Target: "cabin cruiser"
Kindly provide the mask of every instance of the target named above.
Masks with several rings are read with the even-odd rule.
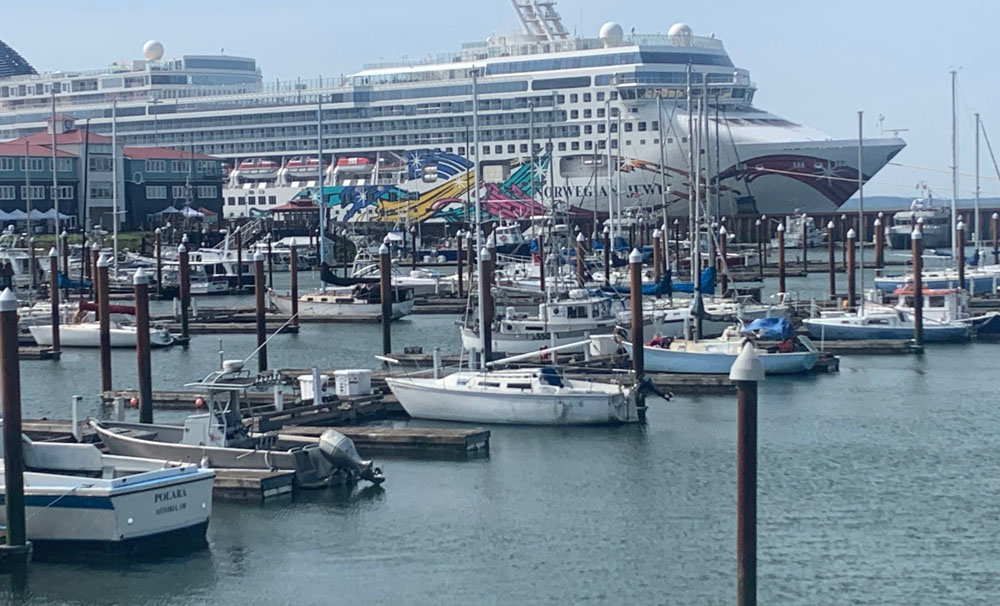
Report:
[[[335,289],[330,290],[322,289],[300,295],[298,299],[298,313],[300,317],[335,318],[377,321],[381,319],[381,299],[378,284],[360,284],[351,288],[349,292],[343,293]],[[397,320],[410,314],[414,304],[412,288],[392,288],[390,292],[392,298],[391,305],[391,320]],[[292,297],[269,290],[268,295],[271,306],[282,314],[290,315],[292,311]]]
[[[920,223],[924,249],[950,248],[952,235],[950,209],[934,205],[933,199],[930,195],[926,198],[919,198],[912,201],[909,210],[896,212],[892,218],[892,225],[888,228],[889,234],[888,241],[892,249],[901,250],[909,250],[911,246],[910,236],[917,223]]]

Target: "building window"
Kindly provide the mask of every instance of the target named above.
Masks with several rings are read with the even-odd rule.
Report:
[[[600,92],[596,93],[596,99],[599,103],[605,100],[605,93],[603,92]]]
[[[186,160],[173,160],[171,163],[171,171],[175,173],[189,173],[191,168],[190,161]]]
[[[57,171],[62,172],[71,172],[73,169],[73,163],[71,158],[57,158]]]
[[[28,186],[21,186],[21,197],[26,200],[29,198],[33,200],[41,200],[45,199],[46,190],[45,186],[30,186],[30,192]]]
[[[566,151],[566,143],[564,142],[559,142],[558,145],[558,151]]]
[[[583,96],[583,102],[587,103],[591,102],[591,94],[589,93],[584,93]]]
[[[241,206],[245,206],[247,205],[247,201],[245,197],[239,197],[238,200],[238,204]]]
[[[113,164],[112,162],[112,158],[108,156],[90,156],[88,162],[90,172],[111,172]],[[147,161],[147,171],[150,161]]]
[[[605,117],[605,108],[601,107],[600,106],[597,110],[597,118],[601,118]]]
[[[602,123],[597,125],[597,131],[600,135],[601,134],[605,133],[605,124]]]
[[[187,198],[187,187],[184,185],[173,185],[172,188],[172,198],[175,200],[182,200]]]
[[[578,101],[578,95],[576,94],[570,94],[569,99],[570,99],[570,103],[577,103]]]
[[[96,199],[110,199],[113,197],[112,182],[92,182],[89,187],[89,198]]]
[[[210,160],[199,160],[197,163],[197,171],[202,174],[210,174],[215,172],[215,162]]]
[[[2,157],[0,160],[0,171],[14,171],[14,158],[10,157]]]
[[[236,201],[235,197],[228,197],[227,200],[229,206],[234,206],[236,205]]]
[[[585,142],[585,150],[592,150],[593,146],[593,145],[592,141],[588,140],[586,141]]]
[[[618,95],[617,91],[611,91],[609,94],[609,99],[612,100],[616,100],[618,99]]]
[[[652,121],[651,124],[651,130],[658,131],[659,127],[659,122],[657,121]]]
[[[579,149],[579,141],[572,141],[571,144],[571,150],[574,151],[578,151]]]
[[[592,110],[590,109],[584,109],[583,115],[584,119],[588,119],[592,118]]]
[[[0,200],[12,200],[16,199],[16,186],[10,185],[4,185],[0,187]]]
[[[161,186],[146,186],[146,197],[148,200],[159,199],[167,199],[167,190],[166,186],[159,185]]]
[[[579,114],[578,110],[571,110],[570,113],[570,118],[573,119],[578,119],[579,115]]]
[[[147,159],[145,162],[146,172],[151,173],[161,173],[166,172],[166,160],[157,160]]]
[[[509,144],[507,147],[507,154],[511,154],[515,153],[516,146],[513,144]]]
[[[588,135],[591,134],[593,129],[591,125],[590,126],[589,124],[584,126],[584,134]]]
[[[197,186],[197,195],[199,199],[213,199],[217,197],[217,186]]]
[[[268,197],[268,204],[273,205],[277,204],[276,203],[276,197],[275,195],[271,195],[269,196]]]
[[[27,161],[27,170],[35,172],[42,171],[44,170],[44,158],[21,158],[20,165],[20,170],[23,171],[26,169],[26,159]]]
[[[528,151],[528,146],[529,145],[521,143],[523,144],[520,144],[520,153],[527,153]]]
[[[59,186],[57,187],[53,186],[49,188],[54,200],[71,200],[73,197],[73,186]]]
[[[631,122],[625,122],[624,127],[625,132],[632,132],[633,130],[633,126]]]
[[[647,130],[646,129],[647,125],[646,122],[638,122],[638,131],[642,132]]]
[[[503,152],[503,146],[501,145],[495,145],[494,150],[495,154],[502,154]]]

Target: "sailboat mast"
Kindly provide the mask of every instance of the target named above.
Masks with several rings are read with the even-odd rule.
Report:
[[[957,118],[956,95],[956,86],[957,72],[952,69],[951,75],[952,149],[952,188],[951,211],[951,225],[949,231],[949,236],[951,240],[951,246],[953,258],[957,265],[957,256],[958,252],[955,234],[957,223],[958,158],[957,155]]]
[[[63,239],[59,237],[60,233],[59,201],[59,193],[57,171],[57,148],[55,87],[53,86],[51,90],[51,149],[52,158],[51,173],[53,185],[52,189],[52,193],[54,216],[54,233],[56,237],[56,243],[57,253],[61,259],[63,255],[62,247]]]
[[[712,203],[711,188],[711,145],[708,100],[708,74],[704,74],[702,92],[703,133],[699,133],[705,156],[704,167],[706,223],[709,227],[708,240],[710,263],[712,267],[717,267],[717,252],[714,223],[717,216],[715,207]]]
[[[974,247],[974,253],[978,248],[979,242],[982,237],[980,230],[980,132],[980,115],[977,111],[975,114],[975,127],[976,131],[975,144],[975,186],[974,209],[975,213],[974,222],[974,235],[973,239]]]
[[[863,160],[863,111],[858,111],[858,186],[859,200],[858,243],[860,244],[859,251],[859,275],[860,309],[863,316],[865,299],[864,296],[864,258],[865,236],[864,201],[863,190],[864,181]],[[807,228],[805,219],[803,218],[802,224],[803,234]]]
[[[612,171],[611,132],[611,122],[610,97],[606,102],[606,143],[608,186],[608,202],[609,218],[608,218],[612,239],[612,250],[614,250],[614,243],[617,236],[616,225],[614,221],[614,209],[612,193]]]
[[[323,162],[323,136],[322,132],[323,128],[322,111],[322,94],[318,94],[317,117],[317,203],[319,207],[319,225],[318,252],[320,263],[325,262],[325,229],[326,207],[323,196],[323,185],[324,178],[322,162]]]
[[[688,180],[689,184],[688,188],[689,224],[689,243],[693,242],[694,223],[693,219],[694,211],[692,207],[695,195],[693,190],[696,189],[694,170],[694,128],[692,90],[691,77],[692,79],[692,69],[689,62],[686,68],[686,93],[688,122],[687,126],[688,152]],[[693,263],[691,267],[693,272]]]
[[[701,145],[701,130],[698,123],[701,117],[701,106],[699,101],[697,108],[698,117],[694,119],[693,126],[692,139],[699,139],[694,142],[697,151],[694,155],[692,187],[694,191],[693,200],[693,227],[689,237],[691,245],[691,276],[695,298],[700,297],[700,214],[701,206],[700,189],[701,167],[700,153]]]
[[[115,276],[117,276],[118,268],[118,179],[117,171],[118,163],[117,135],[116,126],[116,98],[112,102],[112,183],[113,201],[112,215],[113,237],[113,267]]]
[[[478,103],[478,68],[473,66],[472,73],[473,134],[473,152],[470,156],[473,162],[475,197],[475,216],[474,220],[476,255],[478,282],[478,326],[479,340],[485,351],[488,347],[485,341],[485,328],[486,322],[484,306],[486,284],[484,278],[482,249],[483,247],[481,225],[480,227],[481,211],[480,178],[479,171],[479,126]]]
[[[663,129],[662,94],[657,96],[658,133],[660,164],[661,203],[663,219],[662,223],[664,231],[663,237],[664,241],[668,241],[669,237],[666,233],[668,216],[667,211],[668,200],[667,199],[665,147]],[[667,257],[664,257],[665,262]]]

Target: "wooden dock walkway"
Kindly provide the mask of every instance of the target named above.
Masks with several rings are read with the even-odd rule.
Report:
[[[483,428],[458,428],[354,426],[313,427],[294,426],[282,428],[279,439],[285,439],[290,436],[307,438],[311,444],[328,429],[333,429],[350,438],[363,456],[398,456],[462,458],[489,454],[490,431]]]

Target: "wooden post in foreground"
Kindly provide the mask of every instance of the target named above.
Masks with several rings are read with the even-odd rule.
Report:
[[[258,250],[254,255],[254,275],[255,299],[257,356],[258,360],[258,372],[263,372],[267,370],[268,366],[266,338],[265,294],[266,288],[264,273],[264,255]]]
[[[785,240],[784,235],[785,229],[783,223],[779,223],[777,227],[777,234],[779,254],[778,258],[779,286],[779,293],[786,293],[785,266]]]
[[[388,356],[391,352],[391,339],[392,301],[391,283],[392,279],[390,251],[388,246],[384,241],[379,250],[380,290],[382,345],[382,354]]]
[[[60,337],[60,302],[58,284],[58,253],[54,247],[49,250],[50,294],[51,315],[52,337],[52,352],[57,355],[61,348]]]
[[[106,255],[102,254],[97,263],[99,333],[100,347],[100,360],[102,392],[112,391],[112,372],[110,338],[109,295],[109,283],[108,273],[109,261]]]
[[[297,246],[293,243],[290,247],[290,259],[289,263],[291,295],[291,311],[292,317],[290,323],[292,327],[299,327],[298,304],[298,269]]]
[[[755,606],[757,590],[756,563],[757,559],[757,435],[758,383],[764,379],[764,369],[753,344],[747,341],[730,369],[729,378],[736,385],[738,394],[737,487],[737,606]]]
[[[922,232],[919,224],[916,224],[911,234],[911,243],[913,274],[914,302],[914,343],[919,347],[923,347],[923,296],[922,273]]]
[[[645,379],[644,364],[644,345],[643,322],[642,293],[642,255],[638,249],[633,249],[629,256],[630,290],[630,335],[632,343],[632,369],[637,386]],[[638,416],[641,421],[645,421],[645,398],[640,387],[637,405]]]
[[[7,287],[0,296],[0,371],[2,395],[6,532],[6,545],[0,549],[0,559],[4,564],[3,570],[16,571],[18,567],[25,567],[30,558],[31,548],[26,538],[24,479],[25,466],[23,453],[21,399],[19,360],[17,300],[11,289]]]
[[[149,279],[145,271],[140,267],[133,276],[133,285],[135,302],[137,369],[140,423],[153,423],[153,404],[151,370],[149,297]]]

